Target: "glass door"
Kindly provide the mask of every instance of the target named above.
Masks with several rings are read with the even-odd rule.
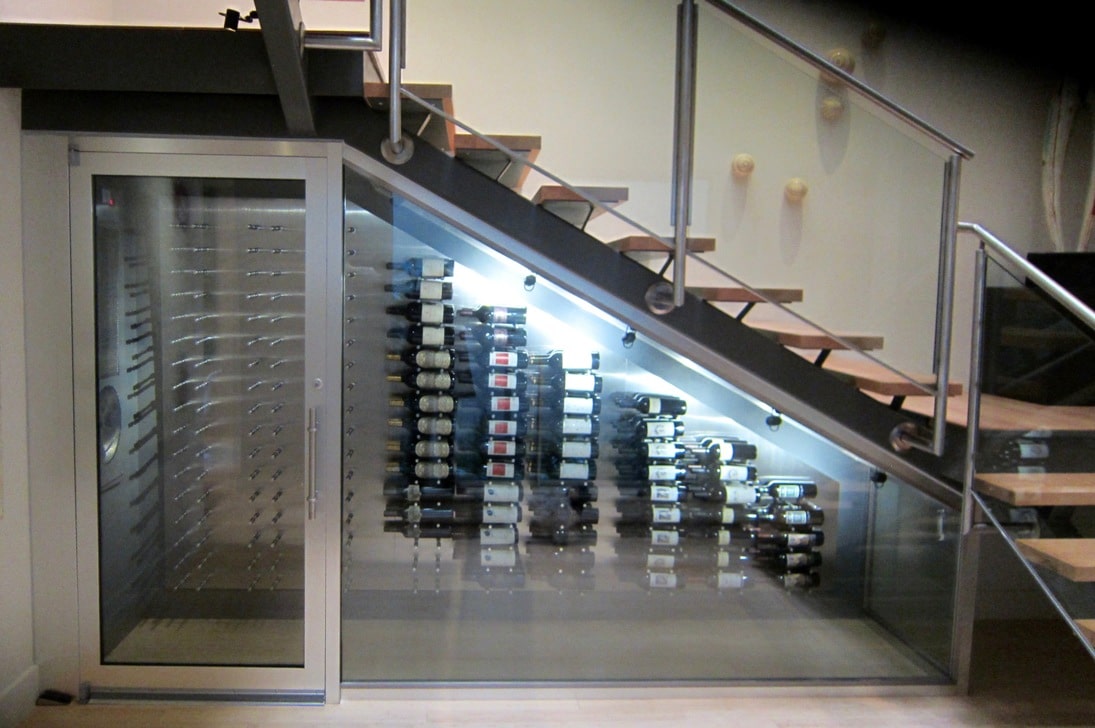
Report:
[[[320,483],[334,472],[323,457],[321,420],[328,404],[325,344],[327,280],[327,158],[84,153],[71,171],[76,402],[82,680],[95,690],[166,690],[240,694],[302,692],[298,697],[322,699],[324,683],[325,556]]]

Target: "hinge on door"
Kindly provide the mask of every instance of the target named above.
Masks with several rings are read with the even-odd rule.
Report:
[[[68,163],[70,167],[76,167],[80,166],[80,150],[75,147],[69,147],[68,152]]]

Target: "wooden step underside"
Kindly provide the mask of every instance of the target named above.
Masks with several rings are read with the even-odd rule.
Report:
[[[792,323],[764,323],[750,324],[756,330],[769,336],[783,345],[794,348],[814,350],[842,350],[847,348],[844,344],[831,336],[804,324]],[[863,351],[867,351],[882,348],[884,341],[882,336],[870,334],[835,332],[845,341]]]
[[[603,213],[602,209],[593,205],[587,199],[568,188],[558,185],[544,185],[537,191],[532,200],[534,204],[539,205],[581,229],[591,220]],[[628,200],[630,190],[620,187],[578,187],[580,191],[607,208],[612,208]]]
[[[1031,562],[1048,568],[1074,582],[1095,582],[1095,539],[1019,539],[1015,543],[1021,554]]]
[[[875,362],[828,359],[824,366],[825,370],[835,373],[847,379],[859,389],[876,394],[891,397],[931,396],[914,384]],[[909,378],[928,387],[935,387],[935,377],[918,374],[908,374]],[[950,382],[947,388],[948,396],[960,395],[963,390],[962,384],[958,382]]]
[[[709,302],[716,303],[762,303],[766,302],[785,303],[801,302],[803,298],[803,291],[799,289],[760,288],[751,290],[741,287],[686,287],[687,292]]]
[[[1015,506],[1095,506],[1095,473],[983,473],[976,476],[975,487],[979,492]]]
[[[638,252],[649,252],[668,253],[673,250],[672,245],[656,237],[643,235],[633,235],[609,242],[608,246],[621,253]],[[693,253],[710,252],[714,250],[716,242],[714,238],[704,237],[689,237],[686,241],[688,251]]]
[[[519,189],[524,183],[530,170],[529,166],[513,159],[507,154],[485,140],[472,134],[457,133],[455,137],[455,156],[479,171],[511,189]],[[534,135],[489,135],[493,139],[507,148],[529,163],[535,162],[541,149],[541,137]]]
[[[455,148],[455,125],[443,118],[437,117],[427,109],[409,98],[404,98],[402,107],[403,125],[404,130],[421,138],[433,146],[447,153],[452,153]],[[413,83],[404,85],[407,89],[428,103],[439,108],[450,116],[454,116],[452,86],[448,84]],[[379,82],[366,82],[364,89],[366,103],[372,108],[383,111],[389,109],[389,84]]]

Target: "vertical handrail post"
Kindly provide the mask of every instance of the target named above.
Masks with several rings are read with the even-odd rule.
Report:
[[[944,190],[941,221],[941,246],[940,277],[937,296],[936,335],[934,346],[933,372],[936,376],[936,387],[932,452],[937,455],[942,455],[945,446],[946,418],[950,373],[951,343],[953,320],[958,204],[961,164],[961,156],[952,154],[945,165]]]
[[[975,458],[978,449],[981,393],[982,380],[981,376],[985,329],[985,306],[987,279],[987,255],[984,244],[980,243],[975,254],[975,275],[971,333],[967,417],[966,449],[963,473],[963,501],[961,531],[963,535],[968,534],[973,525],[973,489],[976,470]]]
[[[382,155],[391,164],[401,164],[409,160],[413,154],[413,144],[410,138],[402,133],[402,106],[401,102],[402,72],[405,65],[406,15],[405,0],[389,0],[390,11],[389,34],[389,137],[382,142]]]
[[[697,47],[697,8],[695,0],[682,0],[678,8],[677,27],[677,53],[674,128],[673,202],[671,213],[671,223],[674,228],[673,279],[673,306],[683,306],[685,290],[685,264],[687,252],[687,233],[690,220],[695,116],[695,90]]]

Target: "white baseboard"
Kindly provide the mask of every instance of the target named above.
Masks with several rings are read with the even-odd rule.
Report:
[[[37,698],[39,679],[38,665],[31,665],[15,681],[5,686],[0,686],[0,728],[13,728],[28,718]]]

